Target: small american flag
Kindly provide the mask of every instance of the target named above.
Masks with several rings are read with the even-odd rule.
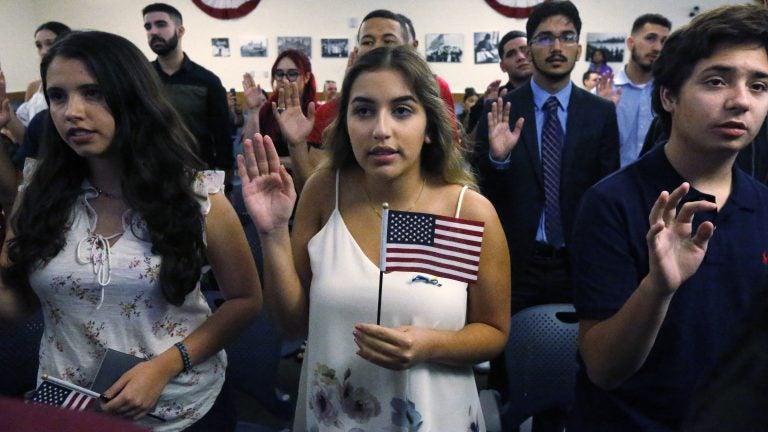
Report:
[[[34,393],[31,402],[56,406],[67,409],[79,411],[83,411],[90,406],[97,396],[90,395],[88,389],[83,389],[85,392],[66,387],[63,385],[46,380],[41,383]],[[69,385],[73,387],[78,387],[71,384]]]
[[[477,280],[484,223],[475,221],[422,213],[385,210],[382,233],[381,269],[383,272],[398,271],[424,272],[432,275],[469,283]]]

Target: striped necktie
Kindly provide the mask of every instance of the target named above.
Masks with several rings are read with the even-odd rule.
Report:
[[[562,230],[560,208],[560,186],[561,156],[564,134],[557,113],[559,103],[556,97],[550,96],[544,104],[543,109],[545,116],[542,131],[541,155],[545,196],[545,231],[548,244],[559,248],[564,243]]]

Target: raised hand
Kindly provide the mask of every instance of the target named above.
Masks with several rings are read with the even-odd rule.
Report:
[[[0,69],[0,128],[4,127],[10,122],[12,114],[11,113],[10,101],[7,97],[6,88],[6,82],[4,72]]]
[[[9,99],[4,99],[0,100],[0,128],[6,127],[10,121],[12,117],[12,110]]]
[[[600,76],[599,75],[596,87],[596,91],[597,95],[611,101],[615,104],[619,103],[621,95],[621,88],[614,88],[614,77],[612,73],[608,73]]]
[[[430,335],[433,331],[421,328],[407,326],[403,327],[391,328],[370,324],[356,324],[353,336],[359,349],[357,355],[379,366],[394,370],[402,370],[407,369],[427,360],[427,354]]]
[[[483,100],[494,100],[498,98],[503,96],[499,94],[499,90],[501,85],[501,80],[493,80],[487,87],[483,95]]]
[[[359,55],[358,47],[355,47],[350,53],[346,66],[345,73],[353,66],[357,59]]]
[[[1,69],[0,72],[0,101],[5,100],[7,97],[6,79],[3,71]]]
[[[683,183],[670,194],[666,191],[662,192],[652,208],[649,217],[650,228],[647,235],[647,240],[649,251],[649,276],[655,287],[660,290],[659,294],[671,294],[698,270],[706,252],[708,243],[714,232],[714,225],[708,221],[702,222],[692,237],[692,221],[697,212],[717,210],[716,204],[708,201],[698,201],[685,203],[676,215],[676,208],[681,199],[686,195],[690,187],[688,183]]]
[[[261,233],[269,233],[278,229],[287,228],[288,224],[296,199],[296,194],[292,180],[285,167],[280,164],[279,157],[270,136],[261,136],[258,132],[253,138],[244,140],[243,146],[244,154],[237,157],[238,170],[242,183],[242,195],[247,210],[257,229]]]
[[[315,106],[313,101],[309,103],[306,116],[304,115],[301,105],[301,97],[296,83],[292,82],[279,91],[277,103],[273,102],[272,105],[273,113],[281,130],[283,136],[291,147],[292,146],[305,143],[313,127],[315,118]]]
[[[262,91],[261,86],[256,84],[250,73],[244,73],[242,82],[245,100],[251,115],[256,114],[257,116],[261,107],[267,100]]]
[[[511,130],[509,124],[509,116],[511,105],[508,101],[505,105],[501,97],[492,103],[491,109],[488,115],[488,137],[490,145],[490,154],[493,159],[497,161],[502,161],[506,159],[519,140],[524,121],[522,117],[517,120],[513,129]]]

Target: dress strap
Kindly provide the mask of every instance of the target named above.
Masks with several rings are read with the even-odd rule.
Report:
[[[339,195],[340,175],[340,170],[336,169],[335,190],[335,210],[338,210],[339,204]]]
[[[469,186],[465,185],[461,189],[457,205],[456,211],[454,217],[457,218],[459,217],[462,204],[464,195]]]

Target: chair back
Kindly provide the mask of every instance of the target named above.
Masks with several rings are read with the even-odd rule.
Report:
[[[291,401],[286,399],[277,388],[278,370],[281,354],[282,340],[278,330],[271,322],[266,312],[262,311],[244,331],[233,341],[225,347],[228,361],[227,372],[227,380],[235,389],[256,399],[262,407],[278,418],[283,419],[293,414],[293,409]],[[213,312],[224,300],[219,291],[204,290],[203,292]]]
[[[35,390],[39,363],[39,349],[44,327],[42,311],[38,309],[36,313],[20,324],[9,328],[0,329],[0,378],[0,395],[9,396],[22,396],[26,391]]]
[[[573,400],[577,365],[578,321],[572,304],[547,304],[527,308],[512,316],[509,340],[505,348],[505,357],[508,379],[509,400],[502,409],[502,421],[505,431],[518,426],[528,418],[548,408],[567,405]]]

